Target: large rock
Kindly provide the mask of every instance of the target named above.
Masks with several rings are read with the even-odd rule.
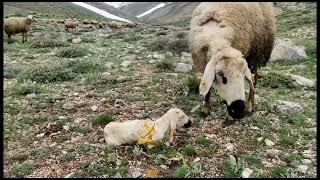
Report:
[[[311,80],[301,76],[292,74],[289,74],[289,77],[294,80],[294,81],[302,86],[309,87],[314,87],[316,86],[316,82],[315,80]]]
[[[281,111],[287,111],[292,112],[297,111],[302,109],[302,106],[300,104],[288,101],[277,100],[277,101],[276,107]]]
[[[176,72],[185,72],[183,73],[190,72],[192,69],[192,65],[183,63],[178,63],[178,64],[175,69]]]
[[[181,54],[181,58],[180,62],[183,63],[184,63],[188,64],[193,65],[193,63],[192,58],[190,53],[182,52]]]
[[[307,54],[305,53],[304,48],[303,46],[297,46],[289,39],[276,39],[272,53],[270,59],[270,61],[285,60],[291,61],[294,62],[299,62],[307,58]]]

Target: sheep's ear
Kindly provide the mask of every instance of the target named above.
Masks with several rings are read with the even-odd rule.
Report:
[[[241,62],[242,67],[243,65],[244,70],[244,74],[246,79],[251,82],[252,80],[251,74],[251,70],[249,68],[245,59],[242,59]]]
[[[215,69],[214,58],[212,58],[207,64],[202,78],[200,84],[199,88],[200,94],[200,95],[205,96],[208,92],[210,89],[215,78]]]
[[[178,111],[176,111],[174,112],[169,114],[168,119],[169,117],[170,123],[169,138],[169,142],[172,143],[173,141],[173,136],[175,132],[176,128],[176,126],[178,118]]]

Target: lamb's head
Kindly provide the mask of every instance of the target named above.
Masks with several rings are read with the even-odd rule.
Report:
[[[218,94],[223,99],[227,106],[228,112],[230,116],[236,119],[242,119],[245,115],[245,100],[244,79],[251,80],[251,74],[246,61],[243,57],[241,52],[233,48],[229,47],[224,49],[217,52],[215,56],[212,56],[206,67],[199,89],[200,89],[200,94],[204,96],[206,95],[211,87],[212,83]]]
[[[170,120],[171,126],[171,127],[176,126],[178,128],[185,127],[187,128],[191,126],[191,122],[188,116],[180,109],[176,108],[174,108],[170,109],[167,113],[167,114]]]

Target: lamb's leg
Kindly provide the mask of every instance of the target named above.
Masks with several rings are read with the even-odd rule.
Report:
[[[205,116],[209,115],[211,109],[210,100],[210,94],[211,88],[206,95],[204,99],[203,105],[202,112],[201,111],[202,116]]]

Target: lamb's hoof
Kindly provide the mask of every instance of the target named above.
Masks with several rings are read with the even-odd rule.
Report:
[[[245,112],[247,113],[251,113],[253,109],[253,107],[251,103],[246,103],[245,108]]]

